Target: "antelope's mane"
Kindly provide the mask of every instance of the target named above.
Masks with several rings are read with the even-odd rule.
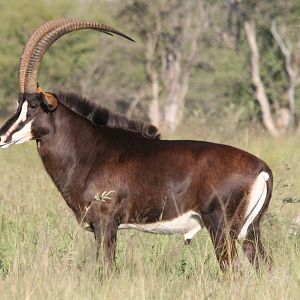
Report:
[[[58,100],[66,107],[82,117],[86,118],[88,120],[95,126],[103,126],[113,128],[117,128],[135,132],[139,133],[143,136],[147,138],[156,139],[160,139],[160,134],[157,128],[153,125],[145,123],[144,122],[130,119],[122,115],[113,112],[99,105],[92,102],[84,97],[78,95],[74,93],[67,93],[59,91],[57,95]]]

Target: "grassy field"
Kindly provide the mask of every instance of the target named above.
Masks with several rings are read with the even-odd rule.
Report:
[[[271,272],[264,270],[258,275],[240,254],[241,273],[223,275],[220,271],[212,249],[211,242],[205,230],[198,234],[190,246],[185,246],[181,236],[161,236],[146,234],[134,231],[121,231],[118,235],[117,270],[108,277],[99,275],[95,262],[95,252],[93,235],[82,230],[77,223],[72,213],[56,190],[43,168],[33,142],[13,147],[5,151],[0,151],[0,299],[7,299],[300,299],[300,226],[293,224],[295,217],[300,215],[300,203],[290,203],[300,201],[300,137],[290,137],[274,140],[269,137],[244,131],[231,137],[220,134],[223,138],[218,138],[208,131],[205,135],[200,129],[192,134],[180,133],[178,137],[198,138],[229,143],[250,151],[268,162],[274,172],[275,182],[273,199],[263,223],[263,236],[267,249],[272,252],[274,266]]]

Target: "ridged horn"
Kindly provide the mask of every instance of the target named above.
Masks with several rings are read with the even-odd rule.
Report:
[[[87,21],[75,20],[76,21],[71,21],[67,24],[61,26],[55,29],[47,34],[39,41],[34,50],[31,57],[27,67],[26,73],[25,84],[25,93],[35,93],[37,86],[37,79],[39,68],[40,63],[44,55],[49,47],[57,40],[64,35],[74,31],[85,29],[91,29],[103,32],[111,35],[116,34],[134,42],[132,38],[113,28],[98,22],[91,21]]]
[[[51,31],[60,26],[69,23],[69,22],[74,20],[75,19],[67,18],[62,18],[60,19],[52,20],[43,24],[34,31],[28,39],[23,49],[19,62],[18,75],[18,79],[19,91],[20,93],[24,93],[24,88],[25,80],[27,65],[33,52],[35,47],[40,40],[44,36]]]

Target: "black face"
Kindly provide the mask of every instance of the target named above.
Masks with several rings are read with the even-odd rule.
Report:
[[[9,120],[4,124],[0,130],[0,148],[7,148],[14,144],[18,144],[22,143],[39,138],[39,133],[40,131],[37,124],[41,124],[41,122],[44,117],[49,111],[48,104],[43,94],[41,93],[34,93],[30,94],[23,94],[19,96],[18,101],[18,106],[17,110]]]

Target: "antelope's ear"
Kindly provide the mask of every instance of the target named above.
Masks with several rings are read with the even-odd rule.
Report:
[[[46,92],[42,92],[40,93],[41,97],[41,100],[43,104],[49,112],[54,111],[56,109],[57,105],[57,99],[55,95],[55,94],[50,93]]]

